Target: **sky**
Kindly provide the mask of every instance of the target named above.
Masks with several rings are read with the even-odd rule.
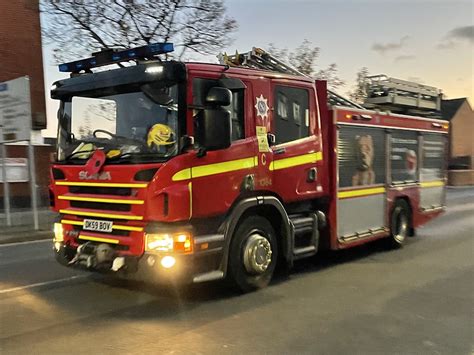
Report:
[[[223,50],[229,53],[249,51],[253,46],[265,48],[270,42],[279,48],[295,49],[305,38],[321,49],[318,63],[322,69],[333,63],[337,63],[339,75],[347,84],[338,91],[343,95],[353,88],[357,71],[366,66],[371,74],[385,74],[392,77],[414,81],[442,89],[447,98],[467,97],[474,106],[474,33],[472,29],[474,18],[474,6],[471,0],[281,0],[226,0],[227,13],[237,21],[239,28],[234,35],[234,43]],[[43,46],[43,55],[46,93],[48,97],[52,82],[67,76],[58,72],[53,60],[50,46]],[[48,128],[43,131],[43,136],[56,136],[56,115],[57,105],[47,97]]]

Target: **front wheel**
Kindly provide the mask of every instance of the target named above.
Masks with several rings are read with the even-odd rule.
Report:
[[[276,266],[278,254],[277,242],[274,229],[268,220],[260,216],[251,216],[242,221],[236,230],[231,241],[228,270],[228,278],[234,286],[244,292],[248,292],[265,287],[269,284]]]
[[[403,246],[407,237],[410,233],[410,209],[406,201],[402,200],[396,201],[392,210],[391,219],[391,227],[390,244],[392,247],[399,248]]]

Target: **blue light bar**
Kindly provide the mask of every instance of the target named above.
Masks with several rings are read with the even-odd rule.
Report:
[[[78,72],[82,70],[87,70],[96,67],[137,59],[151,58],[157,55],[168,53],[174,51],[174,47],[173,43],[155,43],[139,47],[118,51],[110,49],[95,53],[93,53],[93,57],[77,61],[61,64],[58,67],[60,72]]]

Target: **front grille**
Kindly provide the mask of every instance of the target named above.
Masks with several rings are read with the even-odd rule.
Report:
[[[69,186],[69,192],[71,193],[78,194],[101,195],[127,196],[132,196],[132,189],[130,188],[103,187],[81,186]]]
[[[118,236],[128,236],[130,235],[130,231],[112,229],[112,231],[104,234]],[[83,229],[81,226],[78,226],[74,225],[73,228],[76,231],[81,231],[88,232],[84,230]],[[102,232],[94,231],[94,233],[100,233]]]
[[[127,204],[123,204],[107,203],[99,202],[79,201],[70,201],[70,205],[71,207],[87,209],[100,210],[116,211],[125,212],[129,212],[131,209],[131,205]]]
[[[114,245],[108,244],[113,248],[116,250],[121,251],[125,251],[129,250],[129,246],[123,245],[118,245],[120,244]],[[100,242],[89,241],[87,240],[77,239],[77,243],[80,244],[90,243],[95,244],[100,244]]]

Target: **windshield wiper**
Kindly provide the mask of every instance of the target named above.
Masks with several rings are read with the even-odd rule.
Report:
[[[92,149],[94,150],[77,151],[70,154],[63,159],[66,161],[73,158],[76,155],[80,154],[91,153],[95,152],[98,149]],[[89,155],[87,158],[79,158],[82,159],[88,159],[90,156],[90,154]]]
[[[128,152],[119,156],[109,159],[115,163],[129,162],[136,159],[137,160],[147,160],[162,161],[166,161],[168,157],[159,156],[155,153],[137,152]]]

